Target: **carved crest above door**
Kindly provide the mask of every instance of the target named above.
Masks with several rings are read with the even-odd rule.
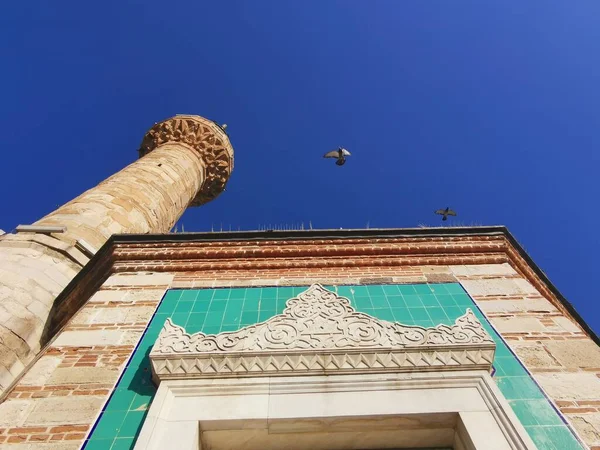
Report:
[[[155,379],[265,375],[297,375],[311,373],[347,373],[458,369],[490,369],[494,357],[495,343],[469,308],[454,324],[425,328],[381,320],[355,310],[348,299],[340,296],[318,284],[314,284],[296,297],[289,299],[282,314],[276,315],[265,321],[231,332],[209,335],[203,333],[187,334],[185,329],[167,320],[150,354]]]

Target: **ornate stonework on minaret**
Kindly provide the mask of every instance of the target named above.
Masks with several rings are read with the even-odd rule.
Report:
[[[41,340],[55,298],[111,235],[125,233],[168,233],[188,206],[197,206],[212,200],[223,191],[233,168],[233,149],[224,130],[213,122],[198,116],[175,116],[153,126],[145,136],[139,149],[140,159],[33,224],[43,232],[22,232],[0,236],[0,391],[4,390],[40,350]],[[42,231],[44,227],[63,227],[64,232],[54,233]]]

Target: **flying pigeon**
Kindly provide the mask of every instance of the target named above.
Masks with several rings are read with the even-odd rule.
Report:
[[[456,212],[451,209],[448,207],[444,209],[440,209],[436,211],[435,210],[435,214],[442,215],[442,220],[445,221],[447,220],[448,216],[457,216]]]
[[[340,166],[344,165],[346,161],[346,157],[351,155],[352,154],[345,149],[341,147],[340,147],[336,150],[334,150],[329,152],[324,155],[324,158],[337,158],[336,165]]]

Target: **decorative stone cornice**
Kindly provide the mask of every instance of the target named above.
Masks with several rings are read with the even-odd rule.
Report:
[[[339,373],[362,371],[390,371],[460,369],[491,369],[496,345],[470,309],[451,326],[445,325],[429,328],[410,326],[380,320],[355,310],[345,298],[316,284],[289,301],[284,312],[264,322],[245,327],[238,331],[209,335],[200,332],[190,335],[181,327],[167,320],[150,354],[154,376],[158,379],[187,378],[217,376],[270,374]]]
[[[142,157],[165,143],[182,143],[196,150],[204,162],[205,172],[205,177],[202,187],[190,206],[197,206],[206,203],[215,198],[223,191],[233,169],[234,162],[233,149],[224,130],[212,121],[198,116],[190,116],[178,115],[154,125],[145,135],[139,150],[139,156]]]

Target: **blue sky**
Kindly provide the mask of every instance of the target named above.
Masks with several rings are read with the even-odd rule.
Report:
[[[309,223],[318,228],[406,227],[441,224],[433,210],[450,205],[460,213],[456,221],[468,225],[507,225],[539,265],[596,330],[600,330],[598,295],[592,288],[598,278],[598,181],[600,138],[600,3],[595,0],[531,2],[482,1],[438,2],[323,0],[290,1],[164,2],[144,0],[94,2],[7,2],[0,17],[0,70],[2,157],[0,229],[10,230],[19,223],[29,224],[133,161],[143,134],[153,123],[179,113],[198,114],[228,124],[237,163],[226,193],[207,206],[187,211],[182,220],[187,232],[215,228],[254,229],[269,224]],[[342,144],[354,154],[342,169],[321,154]]]

